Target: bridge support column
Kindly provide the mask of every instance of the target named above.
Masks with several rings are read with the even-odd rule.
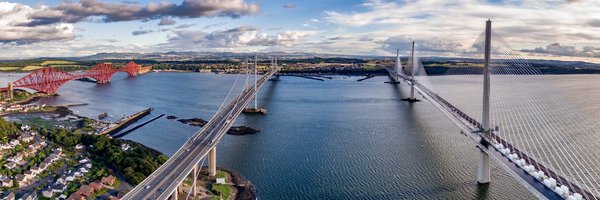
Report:
[[[13,99],[14,97],[14,87],[12,82],[10,82],[8,83],[7,94],[7,99]]]
[[[193,169],[192,176],[193,176],[192,187],[192,192],[193,192],[192,196],[195,197],[196,197],[197,193],[197,185],[196,187],[197,183],[196,183],[198,176],[198,166],[197,163]]]
[[[217,175],[216,165],[216,146],[209,151],[208,159],[209,161],[208,173],[209,171],[209,176],[214,177]]]
[[[478,178],[477,182],[480,184],[486,184],[490,182],[490,158],[488,154],[482,150],[481,149],[480,156],[480,161],[478,171]]]
[[[171,197],[172,200],[178,200],[179,186],[174,190],[174,191]]]

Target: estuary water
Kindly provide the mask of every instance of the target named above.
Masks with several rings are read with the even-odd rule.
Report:
[[[238,172],[255,184],[260,199],[531,199],[536,198],[499,166],[493,163],[491,185],[484,187],[476,185],[476,172],[479,156],[479,152],[471,141],[459,133],[459,129],[431,104],[426,101],[411,104],[400,100],[407,97],[410,89],[406,84],[396,85],[384,84],[388,77],[377,77],[360,82],[355,81],[360,77],[338,76],[330,80],[318,81],[293,77],[282,77],[281,81],[266,83],[258,97],[258,105],[269,110],[267,115],[241,115],[235,124],[249,126],[261,130],[259,134],[240,136],[226,135],[216,149],[218,165]],[[68,82],[59,91],[59,96],[43,99],[36,103],[54,105],[80,103],[89,104],[70,108],[78,114],[95,118],[103,111],[110,115],[106,120],[115,120],[150,107],[156,109],[140,123],[160,114],[172,115],[182,118],[198,117],[207,120],[217,111],[237,77],[239,86],[246,80],[243,76],[196,73],[149,73],[130,79],[123,73],[116,74],[110,84],[102,85],[77,81]],[[169,155],[173,154],[185,140],[199,129],[163,117],[127,135],[124,139],[136,141]],[[589,98],[598,99],[598,94],[576,89],[587,86],[592,81],[599,86],[599,76],[584,75],[552,77],[551,81],[569,83],[564,85],[580,95],[590,95],[573,100],[593,114],[600,110]],[[24,74],[0,74],[0,85]],[[234,95],[242,87],[237,87],[230,95]]]

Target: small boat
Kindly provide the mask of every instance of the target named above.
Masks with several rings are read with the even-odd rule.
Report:
[[[102,113],[98,115],[98,119],[103,119],[109,116],[108,115],[105,111],[104,113]]]

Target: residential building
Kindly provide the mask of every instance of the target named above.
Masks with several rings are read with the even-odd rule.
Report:
[[[111,176],[101,178],[101,182],[106,185],[112,186],[115,183],[116,179],[114,176],[110,175]]]

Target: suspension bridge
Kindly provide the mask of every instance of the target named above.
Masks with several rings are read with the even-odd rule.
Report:
[[[112,76],[119,71],[126,72],[129,77],[134,77],[140,73],[144,73],[150,70],[152,66],[142,66],[132,61],[119,69],[115,68],[111,63],[104,63],[98,64],[84,74],[76,75],[70,73],[54,67],[47,67],[41,68],[15,81],[8,84],[8,87],[4,88],[0,88],[0,91],[6,91],[9,99],[13,98],[13,92],[14,88],[28,88],[40,92],[48,94],[56,94],[59,88],[68,81],[85,78],[90,78],[94,80],[99,84],[104,84],[110,82]]]

